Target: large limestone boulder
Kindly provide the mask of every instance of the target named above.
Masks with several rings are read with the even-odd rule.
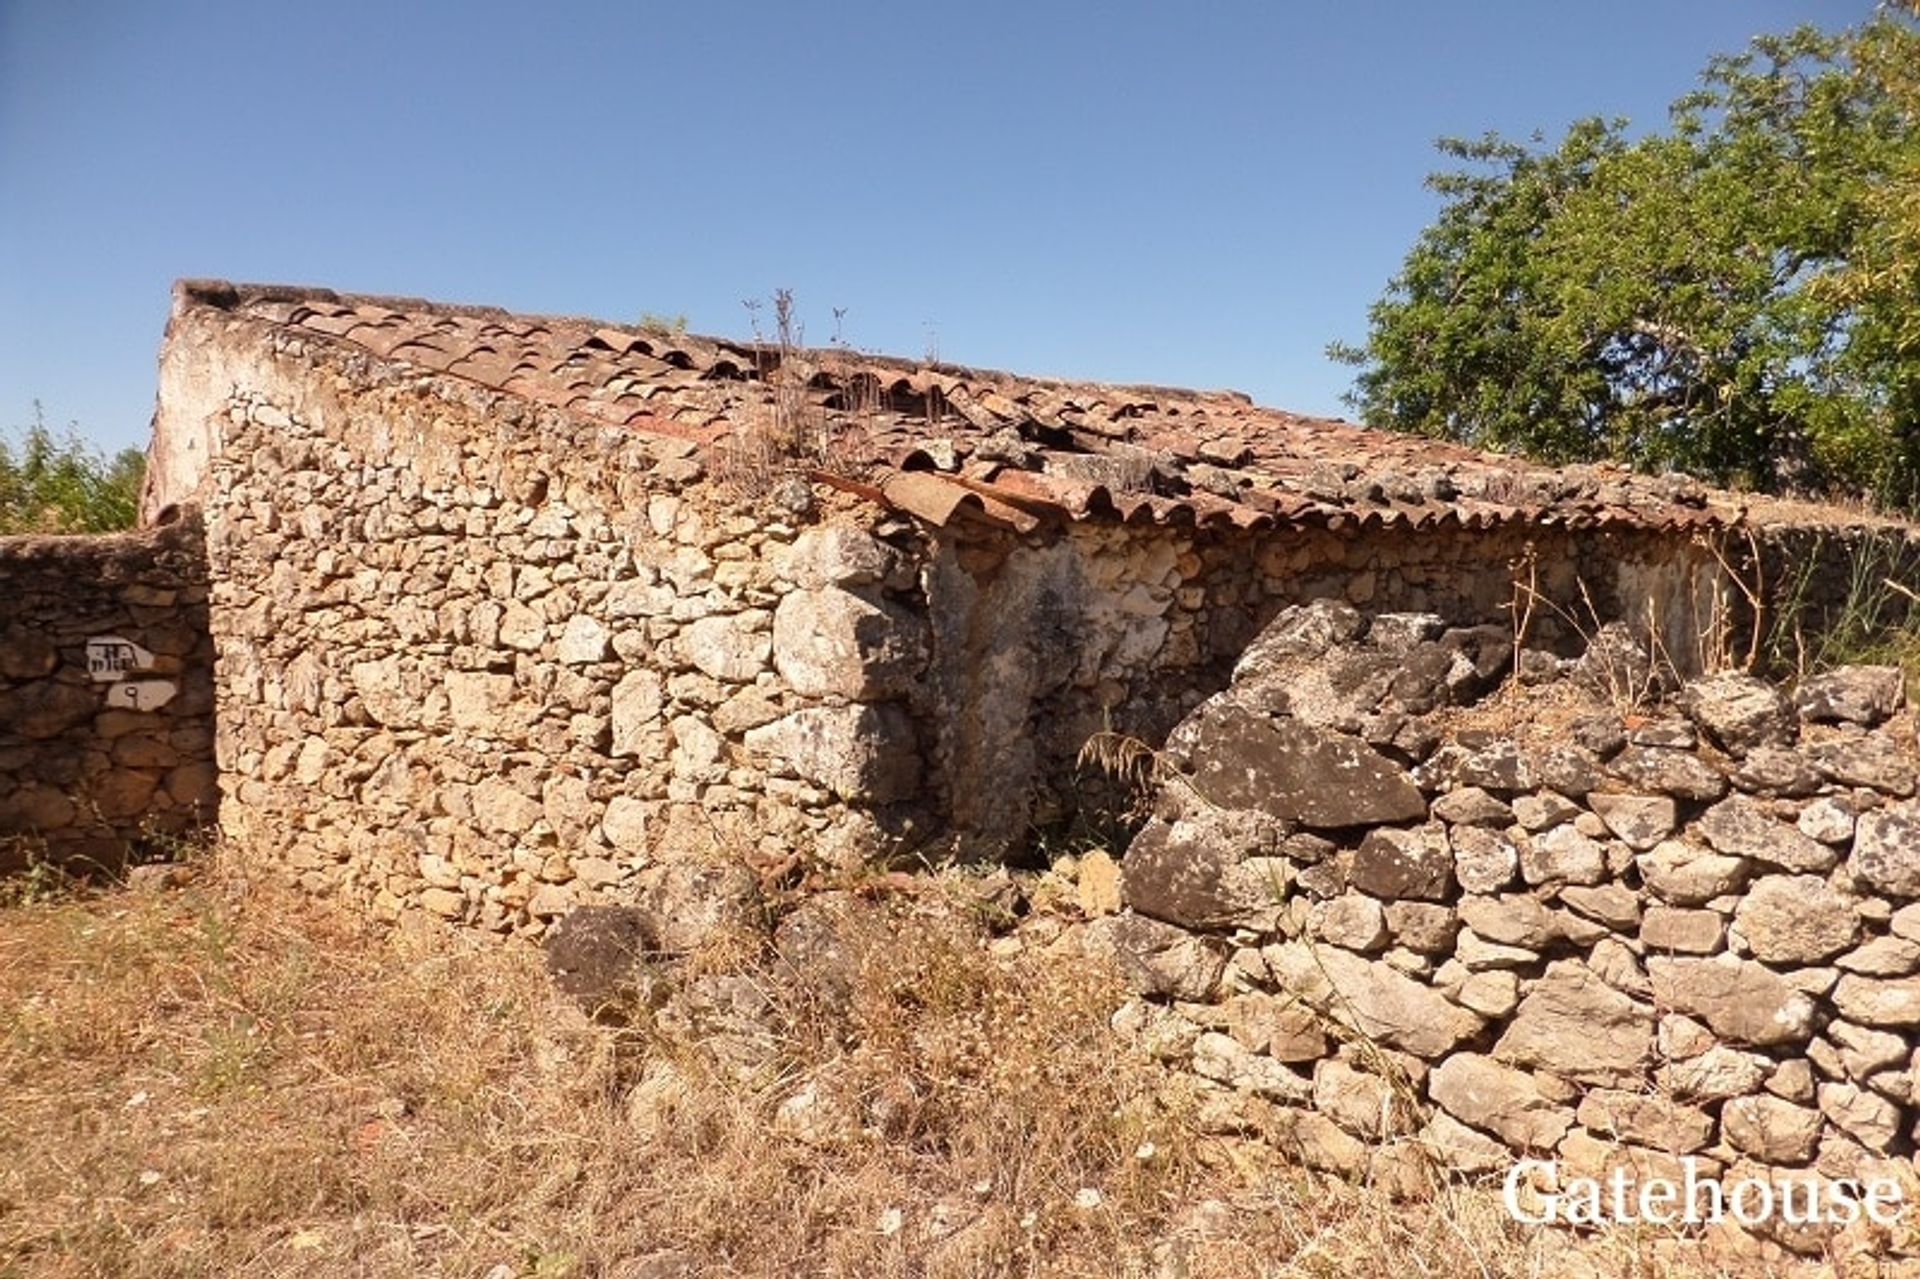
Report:
[[[1513,824],[1515,817],[1513,807],[1478,786],[1465,786],[1445,793],[1434,800],[1431,811],[1434,818],[1450,825],[1481,826],[1500,829]]]
[[[1273,1111],[1262,1132],[1267,1143],[1288,1160],[1306,1167],[1343,1176],[1355,1176],[1368,1166],[1369,1147],[1364,1142],[1348,1133],[1331,1120],[1315,1111],[1303,1108],[1283,1107]]]
[[[1890,666],[1848,666],[1807,678],[1798,687],[1795,700],[1800,714],[1809,721],[1851,723],[1869,727],[1879,724],[1893,714],[1903,702],[1903,676],[1899,668]]]
[[[1695,1055],[1663,1064],[1654,1074],[1659,1087],[1677,1099],[1706,1103],[1753,1093],[1767,1077],[1774,1066],[1766,1056],[1721,1045],[1714,1045]]]
[[[1193,787],[1207,802],[1227,809],[1252,809],[1278,819],[1321,829],[1389,825],[1421,819],[1426,813],[1426,802],[1401,768],[1362,741],[1286,719],[1269,719],[1228,702],[1211,709],[1190,736],[1188,747],[1194,766]]]
[[[838,587],[789,592],[773,613],[772,656],[779,672],[797,692],[809,696],[836,696],[871,702],[904,696],[913,688],[926,662],[926,638],[921,621],[905,609],[888,602],[873,600]]]
[[[1834,1125],[1872,1151],[1883,1152],[1899,1137],[1902,1129],[1900,1107],[1888,1099],[1849,1083],[1821,1083],[1817,1093],[1819,1109]]]
[[[1784,694],[1776,686],[1748,674],[1730,672],[1691,682],[1681,693],[1680,704],[1692,720],[1719,746],[1733,756],[1742,756],[1759,745],[1788,745],[1797,735],[1798,721]]]
[[[852,705],[807,708],[746,732],[744,741],[750,750],[769,756],[802,778],[828,788],[845,801],[873,805],[909,799],[919,788],[920,768],[915,732],[910,718],[897,707],[885,705]]]
[[[1646,960],[1656,1004],[1701,1018],[1721,1037],[1736,1043],[1761,1046],[1803,1043],[1812,1036],[1815,1007],[1813,999],[1761,964],[1724,955],[1708,959],[1655,956]]]
[[[1437,991],[1391,967],[1336,948],[1290,942],[1266,947],[1261,952],[1277,987],[1338,1022],[1345,1024],[1383,1045],[1431,1059],[1444,1055],[1481,1030],[1481,1018],[1453,1004]]]
[[[1601,697],[1613,700],[1634,699],[1659,690],[1662,686],[1659,669],[1629,626],[1623,622],[1614,621],[1603,624],[1591,638],[1587,648],[1572,664],[1569,673],[1573,680]]]
[[[1345,1062],[1335,1058],[1321,1061],[1313,1073],[1311,1101],[1315,1109],[1328,1116],[1346,1130],[1369,1140],[1378,1141],[1408,1133],[1416,1126],[1407,1098],[1398,1093],[1390,1082],[1376,1074],[1357,1069]]]
[[[1286,1103],[1298,1104],[1310,1100],[1313,1086],[1308,1078],[1274,1059],[1252,1052],[1230,1035],[1219,1032],[1203,1032],[1196,1038],[1192,1052],[1192,1067],[1196,1074],[1239,1091]]]
[[[1654,1010],[1608,985],[1598,974],[1580,960],[1561,960],[1550,964],[1544,977],[1533,984],[1493,1050],[1493,1057],[1508,1064],[1544,1069],[1561,1077],[1602,1086],[1630,1087],[1640,1080],[1650,1060],[1653,1043]]]

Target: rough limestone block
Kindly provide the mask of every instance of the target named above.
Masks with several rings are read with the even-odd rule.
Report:
[[[743,613],[705,616],[691,622],[680,632],[679,643],[681,655],[707,677],[727,683],[749,683],[768,666],[773,642],[766,629],[768,614],[763,610],[750,610]]]
[[[1285,860],[1260,856],[1273,839],[1272,826],[1254,814],[1197,808],[1173,818],[1153,818],[1133,839],[1123,860],[1122,892],[1125,903],[1143,914],[1189,928],[1216,930],[1271,910],[1284,900],[1292,883],[1292,868]]]
[[[1650,1007],[1611,987],[1581,960],[1559,960],[1549,965],[1545,976],[1532,985],[1492,1052],[1501,1062],[1544,1069],[1562,1077],[1603,1086],[1630,1086],[1641,1079],[1650,1062],[1655,1017]]]
[[[1768,1095],[1733,1097],[1721,1110],[1723,1135],[1733,1148],[1769,1164],[1803,1164],[1809,1162],[1816,1152],[1823,1124],[1821,1112]]]
[[[1899,668],[1891,666],[1846,666],[1802,680],[1794,698],[1800,714],[1809,721],[1828,723],[1843,722],[1872,727],[1890,717],[1904,701],[1904,677]]]
[[[1847,867],[1855,878],[1876,891],[1903,898],[1920,897],[1920,801],[1893,804],[1860,814]]]
[[[1723,955],[1708,959],[1653,957],[1646,962],[1657,1004],[1699,1017],[1724,1041],[1762,1046],[1804,1043],[1812,1034],[1816,1003],[1762,964]]]
[[[922,620],[898,605],[884,601],[877,602],[836,586],[815,590],[795,590],[784,596],[773,614],[772,651],[775,666],[795,691],[807,696],[837,696],[873,702],[907,695],[917,682],[926,661],[926,628]]]
[[[1093,920],[1082,935],[1084,952],[1114,959],[1132,990],[1142,996],[1190,1001],[1203,1001],[1212,994],[1225,968],[1225,959],[1217,948],[1202,938],[1170,924],[1135,914],[1121,914]]]
[[[817,590],[829,586],[854,587],[882,583],[900,571],[900,552],[861,529],[845,525],[827,525],[806,529],[776,560],[777,569],[805,590]]]
[[[1592,794],[1587,797],[1587,803],[1612,833],[1636,852],[1648,851],[1674,832],[1677,820],[1677,809],[1673,797],[1624,794]]]
[[[1449,1115],[1477,1129],[1492,1133],[1510,1146],[1529,1151],[1550,1151],[1574,1122],[1574,1112],[1543,1094],[1533,1076],[1476,1053],[1453,1053],[1433,1069],[1427,1085],[1430,1098]]]
[[[1410,830],[1381,827],[1368,831],[1355,854],[1350,872],[1350,883],[1361,892],[1389,900],[1410,899],[1437,902],[1447,900],[1453,888],[1453,852],[1444,827],[1436,822]]]
[[[1609,761],[1608,771],[1629,785],[1641,790],[1691,801],[1715,801],[1726,793],[1728,785],[1725,775],[1690,751],[1667,748],[1630,745]]]
[[[1827,780],[1841,785],[1865,787],[1899,799],[1913,796],[1920,778],[1920,770],[1916,770],[1910,749],[1895,741],[1887,731],[1879,730],[1847,736],[1809,747],[1807,753],[1815,769]]]
[[[1583,1097],[1577,1110],[1578,1123],[1600,1135],[1673,1154],[1686,1154],[1701,1150],[1712,1142],[1716,1129],[1714,1118],[1699,1108],[1642,1092],[1604,1089],[1594,1089]]]
[[[1860,932],[1853,900],[1834,891],[1823,877],[1811,875],[1767,875],[1751,884],[1736,911],[1735,922],[1755,958],[1768,963],[1786,965],[1821,963],[1850,948]]]
[[[1400,768],[1360,740],[1285,720],[1273,721],[1228,704],[1213,715],[1193,742],[1194,788],[1209,802],[1227,809],[1249,808],[1318,829],[1389,825],[1425,817],[1427,803]]]
[[[822,785],[846,801],[876,806],[910,798],[920,787],[920,762],[913,724],[903,710],[886,704],[807,708],[747,732],[745,745],[786,767],[801,778]]]
[[[1744,858],[1729,856],[1680,840],[1666,840],[1634,859],[1643,882],[1652,895],[1672,904],[1687,906],[1702,905],[1737,891],[1751,873],[1752,864]]]
[[[1823,872],[1838,863],[1838,854],[1833,848],[1808,837],[1796,827],[1774,818],[1746,795],[1734,794],[1707,809],[1697,821],[1697,829],[1718,852],[1798,872]]]
[[[1710,954],[1720,949],[1725,937],[1726,927],[1724,918],[1712,910],[1681,908],[1655,905],[1648,908],[1641,922],[1638,937],[1643,946],[1651,953]]]
[[[1394,969],[1339,949],[1292,942],[1266,947],[1262,952],[1279,990],[1299,998],[1321,1012],[1386,1045],[1429,1059],[1440,1057],[1478,1032],[1482,1024],[1480,1017],[1449,1002],[1440,992]]]
[[[1847,974],[1839,979],[1832,992],[1832,1001],[1843,1017],[1868,1026],[1900,1028],[1920,1027],[1920,977],[1885,980]]]
[[[1745,673],[1729,672],[1689,683],[1680,695],[1680,704],[1693,721],[1728,753],[1740,757],[1758,745],[1788,745],[1796,738],[1799,723],[1785,695],[1774,685]]]

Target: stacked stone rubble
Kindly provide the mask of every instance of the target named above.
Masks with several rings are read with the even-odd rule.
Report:
[[[1920,1092],[1920,820],[1912,718],[1894,668],[1849,667],[1804,680],[1792,693],[1737,673],[1692,682],[1666,710],[1622,716],[1601,697],[1575,714],[1545,692],[1517,704],[1511,730],[1443,728],[1490,688],[1513,653],[1505,634],[1445,627],[1432,616],[1374,616],[1328,605],[1284,612],[1250,649],[1231,687],[1189,716],[1167,744],[1175,775],[1123,862],[1127,912],[1097,927],[1144,994],[1120,1019],[1162,1053],[1217,1084],[1217,1122],[1264,1135],[1314,1166],[1396,1182],[1417,1165],[1493,1172],[1523,1155],[1553,1159],[1568,1173],[1671,1172],[1692,1155],[1703,1175],[1769,1169],[1843,1178],[1914,1151]],[[1540,660],[1597,690],[1610,683],[1593,664]],[[1564,707],[1552,729],[1527,719],[1547,706]]]

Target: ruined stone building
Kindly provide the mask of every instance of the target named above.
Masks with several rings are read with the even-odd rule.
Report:
[[[1738,673],[1688,689],[1684,714],[1638,722],[1619,715],[1653,677],[1719,670],[1885,566],[1859,557],[1877,538],[1912,564],[1909,529],[1595,467],[1557,469],[1255,406],[1239,395],[1048,380],[824,350],[311,289],[181,283],[163,345],[144,531],[114,539],[0,539],[0,830],[103,861],[213,817],[253,855],[381,919],[426,916],[531,937],[583,902],[739,902],[768,866],[1050,854],[1099,784],[1081,760],[1090,740],[1153,753],[1170,781],[1124,855],[1124,903],[1085,930],[1118,957],[1142,996],[1121,1020],[1222,1090],[1234,1116],[1311,1164],[1390,1181],[1427,1158],[1485,1171],[1512,1151],[1553,1149],[1581,1165],[1677,1155],[1843,1170],[1912,1149],[1920,1001],[1920,780],[1898,672],[1863,669],[1803,683],[1798,701]],[[1496,689],[1574,671],[1617,704],[1559,722],[1452,721]]]
[[[538,920],[659,864],[662,846],[805,847],[832,861],[900,848],[1001,857],[1064,816],[1074,755],[1102,727],[1157,740],[1196,701],[1219,688],[1243,647],[1283,604],[1331,596],[1377,611],[1433,611],[1457,623],[1504,621],[1517,559],[1536,554],[1542,590],[1572,601],[1581,578],[1606,609],[1654,618],[1684,650],[1712,593],[1713,562],[1691,537],[1719,515],[1697,485],[1599,468],[1563,472],[1253,406],[1241,395],[1026,379],[959,368],[386,298],[192,281],[179,286],[162,356],[148,512],[193,506],[203,512],[212,577],[226,825],[294,857],[306,878],[391,913],[411,904],[504,929]]]

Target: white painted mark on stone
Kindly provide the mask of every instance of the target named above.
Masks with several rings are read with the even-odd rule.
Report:
[[[132,642],[116,636],[89,637],[86,643],[87,666],[91,679],[97,682],[119,682],[130,673],[151,670],[155,661],[154,654]]]
[[[109,690],[107,700],[109,705],[116,708],[147,712],[158,710],[177,696],[178,688],[174,682],[165,680],[139,680],[119,683]]]

